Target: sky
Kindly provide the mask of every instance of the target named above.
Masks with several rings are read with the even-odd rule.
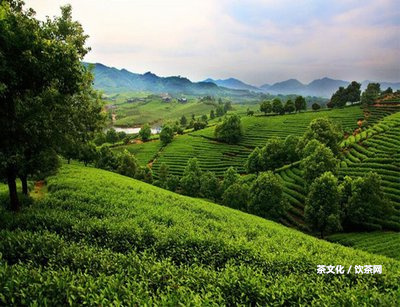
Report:
[[[182,75],[196,82],[210,77],[220,79],[233,77],[254,85],[260,85],[295,78],[305,83],[324,77],[347,80],[364,80],[400,82],[400,8],[398,0],[236,0],[35,0],[25,0],[26,6],[34,8],[39,19],[49,16],[59,15],[59,7],[68,3],[72,5],[74,18],[80,22],[89,36],[87,43],[92,49],[84,61],[102,63],[108,66],[127,69],[135,73],[153,72],[161,76]]]

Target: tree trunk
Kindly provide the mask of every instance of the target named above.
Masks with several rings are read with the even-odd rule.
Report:
[[[67,160],[68,165],[69,164],[70,164],[71,159],[69,157]]]
[[[16,172],[13,170],[8,170],[7,175],[7,180],[9,191],[10,203],[12,212],[13,211],[19,211],[20,207],[20,205],[17,193],[16,180]]]
[[[321,234],[321,239],[324,239],[323,231],[321,229],[320,236]]]
[[[22,191],[24,195],[28,196],[28,189],[27,176],[25,175],[21,176],[20,175],[20,179],[22,183]]]

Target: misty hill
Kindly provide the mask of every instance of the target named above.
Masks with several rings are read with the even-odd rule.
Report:
[[[94,87],[107,93],[118,93],[130,91],[147,91],[155,93],[172,93],[200,95],[227,95],[236,96],[251,95],[248,90],[229,89],[220,87],[212,82],[193,82],[186,78],[179,76],[161,77],[151,72],[143,74],[132,73],[125,69],[118,69],[113,67],[109,67],[99,63],[92,64],[94,67],[93,72],[95,77],[94,82]],[[88,62],[83,64],[87,66],[90,65]]]
[[[157,93],[172,93],[202,95],[225,95],[233,97],[241,97],[258,95],[253,92],[262,92],[274,95],[280,94],[285,95],[295,94],[306,96],[313,96],[330,98],[333,93],[341,86],[345,87],[351,82],[347,81],[331,79],[326,77],[321,79],[314,80],[308,84],[304,84],[295,79],[291,79],[284,81],[275,83],[271,85],[265,84],[259,87],[253,86],[235,78],[221,79],[215,79],[209,78],[201,82],[194,82],[184,77],[179,76],[161,77],[151,72],[143,74],[134,73],[124,69],[119,69],[96,63],[93,70],[95,77],[94,84],[95,88],[102,90],[107,93],[117,93],[131,91],[147,91]],[[381,84],[381,90],[390,87],[394,90],[400,89],[400,83],[381,82],[377,81]],[[366,80],[361,83],[364,90],[370,81]],[[87,62],[83,65],[89,65]]]
[[[202,82],[211,82],[221,87],[224,87],[234,89],[244,90],[257,91],[261,91],[261,89],[255,86],[251,85],[245,83],[240,80],[234,78],[222,79],[215,80],[211,78],[206,79]]]

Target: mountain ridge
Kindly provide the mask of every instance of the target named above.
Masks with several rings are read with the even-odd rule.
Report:
[[[175,76],[161,77],[149,71],[143,74],[131,72],[124,68],[122,69],[107,66],[101,63],[89,63],[83,62],[85,66],[93,65],[93,72],[95,76],[94,83],[94,87],[109,93],[128,91],[149,91],[157,93],[175,93],[201,95],[230,94],[234,96],[247,95],[263,93],[288,95],[293,94],[308,96],[314,96],[328,98],[341,86],[345,87],[351,82],[343,80],[334,79],[327,77],[316,79],[307,84],[302,83],[298,80],[293,78],[271,84],[264,84],[258,87],[244,82],[236,78],[218,79],[208,78],[202,81],[194,82],[185,77]],[[376,81],[381,84],[381,90],[391,86],[393,90],[400,89],[400,82],[382,82]],[[363,90],[371,81],[365,80],[361,82]]]

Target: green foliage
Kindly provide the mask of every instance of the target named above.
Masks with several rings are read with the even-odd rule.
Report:
[[[102,145],[104,146],[101,146],[98,152],[98,157],[95,163],[95,167],[111,171],[115,171],[118,167],[118,159],[116,155],[112,152],[108,146]]]
[[[200,192],[202,172],[198,164],[198,162],[197,158],[192,158],[188,160],[183,176],[180,181],[180,183],[182,190],[183,194],[191,196],[198,196]]]
[[[272,138],[267,141],[266,145],[262,148],[261,152],[261,156],[263,168],[263,170],[273,170],[283,165],[286,159],[285,158],[285,152],[284,143],[281,139],[277,138]]]
[[[131,153],[126,150],[125,150],[117,156],[117,163],[118,165],[116,171],[120,174],[133,178],[136,176],[140,167],[136,158]]]
[[[270,101],[263,101],[260,105],[260,111],[265,113],[265,115],[272,112],[272,106]]]
[[[243,211],[247,211],[248,204],[249,200],[249,187],[247,184],[235,183],[231,185],[224,191],[224,192],[222,196],[222,204],[225,206],[235,209]]]
[[[287,202],[284,196],[283,191],[282,184],[278,177],[277,177],[270,171],[261,173],[250,187],[250,195],[249,212],[269,219],[277,220],[285,215],[287,208]]]
[[[166,163],[162,163],[159,170],[158,175],[158,179],[160,184],[159,186],[163,188],[166,188],[169,175],[169,168]]]
[[[300,112],[302,110],[306,110],[307,108],[306,100],[301,96],[297,96],[295,100],[295,107],[296,111]]]
[[[185,197],[115,174],[95,169],[71,165],[62,167],[59,175],[48,179],[49,193],[45,199],[22,211],[17,215],[2,211],[0,215],[0,276],[1,304],[7,306],[31,304],[56,306],[75,305],[105,306],[110,305],[229,305],[270,306],[278,303],[292,305],[364,305],[385,306],[398,305],[400,264],[396,261],[325,242],[269,221],[204,201]],[[348,266],[356,264],[381,264],[385,274],[364,275],[350,274],[331,276],[316,274],[317,264]]]
[[[322,239],[326,232],[331,232],[341,230],[340,218],[339,195],[338,185],[337,180],[331,172],[325,172],[313,182],[310,187],[308,196],[307,197],[304,211],[305,219],[311,229],[320,232]]]
[[[344,226],[346,230],[363,229],[369,229],[374,224],[379,224],[376,219],[379,218],[384,220],[391,215],[393,209],[388,200],[384,195],[382,187],[382,180],[378,174],[370,172],[364,177],[358,177],[350,182],[346,181],[341,189],[344,193],[343,198],[347,199],[347,203],[344,204]]]
[[[313,103],[312,106],[312,110],[317,111],[322,107],[317,103]]]
[[[285,110],[281,100],[279,98],[275,98],[272,102],[272,111],[275,113],[280,114],[284,114]]]
[[[25,179],[40,169],[32,169],[33,165],[44,166],[40,163],[33,163],[32,159],[39,156],[44,149],[63,152],[64,146],[83,143],[91,139],[101,127],[102,119],[99,95],[91,89],[93,78],[90,72],[81,65],[81,61],[89,50],[85,45],[87,37],[79,23],[72,20],[71,5],[61,7],[61,16],[41,22],[36,19],[32,10],[25,10],[23,1],[3,1],[0,3],[1,17],[0,45],[1,63],[0,86],[0,152],[2,173],[7,177],[13,211],[20,209],[15,184],[17,174]]]
[[[200,182],[201,182],[200,191],[200,192],[203,196],[204,197],[209,199],[214,200],[218,199],[220,196],[220,183],[219,179],[215,176],[215,174],[209,171],[207,171],[201,175]]]
[[[284,111],[288,113],[291,113],[295,111],[295,105],[293,101],[289,99],[290,100],[287,100],[284,107]]]
[[[214,110],[210,110],[210,119],[214,119],[215,118],[215,114]]]
[[[182,115],[181,119],[180,120],[180,125],[185,126],[187,125],[187,119],[185,115]]]
[[[193,127],[194,131],[200,130],[205,128],[207,125],[207,123],[206,122],[197,120],[197,121],[194,122]]]
[[[240,176],[237,172],[235,168],[231,167],[230,167],[225,171],[223,179],[222,187],[224,191],[229,188],[229,187],[235,183],[237,183],[240,178]]]
[[[250,154],[247,159],[245,165],[246,171],[249,173],[257,173],[261,170],[263,169],[263,163],[262,152],[260,148],[258,147],[256,147]]]
[[[375,100],[379,97],[380,93],[380,84],[378,83],[369,83],[365,91],[362,93],[361,98],[361,104],[365,106],[371,105],[374,104]]]
[[[174,135],[173,129],[168,125],[164,125],[161,131],[160,136],[160,140],[163,144],[164,146],[171,142],[172,142]]]
[[[170,175],[167,180],[166,187],[167,185],[167,189],[174,192],[177,191],[178,188],[180,184],[180,179],[179,177],[174,175]]]
[[[228,116],[224,118],[224,121],[220,124],[216,126],[215,131],[215,137],[219,140],[225,142],[229,144],[234,144],[238,143],[241,139],[243,132],[243,131],[240,118],[238,115],[231,115],[233,116]]]
[[[311,122],[308,127],[299,143],[299,148],[304,148],[308,142],[314,139],[325,145],[330,148],[335,155],[337,155],[339,151],[339,146],[338,144],[341,139],[343,135],[342,129],[330,119],[325,117],[320,117],[322,118],[317,118],[312,121]]]
[[[400,259],[400,237],[398,232],[376,231],[374,232],[364,232],[340,233],[328,236],[327,240],[341,244],[345,246],[350,246],[353,248],[362,250],[371,253],[378,254],[393,258],[399,261]]]
[[[293,135],[289,135],[285,138],[284,143],[284,149],[286,161],[288,163],[292,163],[299,160],[299,156],[297,151],[297,147],[299,142],[300,137]]]
[[[147,124],[146,124],[142,126],[139,132],[139,135],[142,140],[144,142],[149,140],[151,135],[151,129],[149,125]]]
[[[308,184],[311,184],[316,178],[320,177],[323,173],[328,172],[335,174],[337,174],[338,168],[338,161],[335,157],[331,150],[323,144],[317,144],[317,145],[312,153],[301,161],[301,165],[304,172],[304,178]],[[308,150],[308,148],[305,149]]]
[[[117,142],[119,139],[118,135],[115,129],[113,128],[111,128],[107,130],[105,138],[106,142],[109,143],[113,144]]]
[[[225,113],[224,107],[222,105],[218,105],[216,109],[216,116],[218,117],[222,117]]]
[[[97,157],[97,149],[95,144],[91,142],[85,144],[83,144],[80,149],[79,156],[79,160],[83,162],[85,166],[96,161]]]
[[[345,106],[347,102],[356,102],[360,101],[361,88],[361,84],[355,81],[353,81],[346,87],[348,88],[341,87],[332,95],[330,103],[332,107],[341,107]]]

